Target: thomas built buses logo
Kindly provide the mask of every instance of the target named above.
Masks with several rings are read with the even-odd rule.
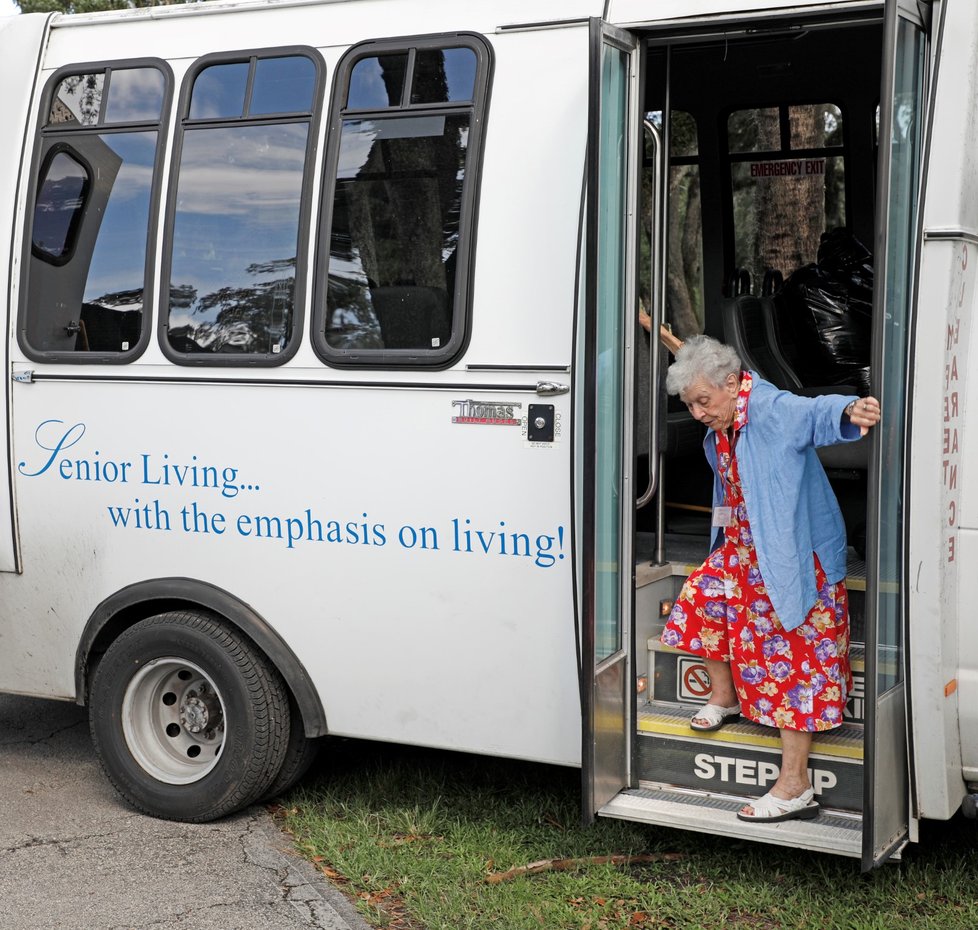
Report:
[[[452,415],[452,422],[458,424],[493,425],[502,426],[519,426],[521,421],[515,414],[523,405],[519,403],[482,402],[470,400],[452,400],[452,405],[456,412]]]

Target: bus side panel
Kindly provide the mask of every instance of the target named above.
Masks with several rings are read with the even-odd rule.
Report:
[[[945,3],[945,21],[939,34],[937,83],[932,93],[932,124],[924,192],[924,241],[918,293],[911,460],[911,528],[909,544],[910,615],[908,652],[916,787],[921,817],[946,818],[957,809],[964,791],[962,766],[978,779],[978,633],[969,581],[978,557],[978,473],[978,432],[967,424],[967,411],[978,409],[978,381],[965,377],[976,354],[972,344],[978,333],[969,321],[976,309],[978,210],[978,120],[973,103],[978,89],[978,10],[972,2]]]
[[[578,235],[586,142],[587,81],[587,30],[580,27],[492,37],[496,61],[489,109],[476,262],[475,303],[471,342],[464,361],[468,364],[505,362],[521,366],[571,364]]]
[[[7,628],[0,660],[0,684],[9,691],[71,696],[75,645],[88,615],[104,597],[138,580],[156,577],[194,577],[228,591],[268,621],[302,661],[319,690],[332,733],[572,763],[578,719],[567,504],[569,443],[564,438],[549,448],[524,448],[520,427],[453,424],[453,399],[525,404],[526,394],[371,389],[171,386],[86,382],[67,389],[49,382],[18,386],[18,454],[33,474],[19,477],[25,574],[0,579]],[[556,412],[568,423],[569,402],[561,397]],[[66,447],[46,469],[50,451],[60,443]]]
[[[16,318],[17,283],[20,265],[19,254],[14,254],[14,243],[20,241],[14,231],[22,225],[16,210],[18,184],[26,139],[32,137],[31,103],[48,17],[39,15],[0,18],[0,71],[4,92],[0,100],[0,123],[4,128],[4,145],[0,146],[0,215],[6,219],[0,223],[0,253],[5,284],[5,302],[9,333]],[[8,440],[3,445],[3,454],[0,463],[0,571],[7,572],[18,570],[10,476],[11,452]],[[9,356],[5,353],[2,375],[4,383],[0,423],[4,436],[9,436],[8,427],[10,412]]]
[[[45,66],[54,68],[80,61],[145,57],[194,58],[223,49],[249,49],[303,44],[316,46],[346,47],[365,40],[465,31],[492,35],[498,27],[516,23],[548,21],[555,13],[550,0],[495,0],[491,2],[459,3],[455,0],[427,0],[423,3],[406,3],[402,0],[358,0],[354,3],[330,2],[314,5],[284,5],[223,7],[219,0],[212,5],[164,6],[150,10],[80,16],[59,20],[64,28],[53,29]],[[560,4],[559,19],[576,20],[601,14],[601,0],[565,0]],[[128,29],[126,46],[118,46],[120,28]],[[80,51],[82,32],[90,52]],[[176,49],[168,55],[164,49]]]
[[[233,384],[236,374],[258,382],[253,369],[185,370],[163,363],[156,347],[126,369],[30,364],[31,368],[80,379],[16,385],[16,460],[27,463],[18,475],[25,575],[0,579],[0,599],[5,604],[0,689],[72,698],[77,639],[96,604],[128,585],[152,578],[187,577],[215,584],[249,605],[271,625],[300,658],[319,691],[331,733],[574,764],[580,760],[580,725],[570,541],[570,393],[541,397],[533,389],[538,379],[569,383],[586,117],[586,29],[578,28],[491,37],[498,50],[487,127],[469,349],[452,370],[434,371],[328,370],[305,349],[259,384]],[[523,433],[530,404],[553,405],[557,429],[554,443],[529,443]],[[514,425],[457,422],[466,400],[512,406]],[[227,383],[148,383],[139,377],[214,376]],[[195,20],[216,43],[228,43],[221,16]],[[175,59],[177,44],[154,52]],[[308,384],[275,386],[279,377]],[[15,344],[15,366],[28,366]],[[67,28],[58,34],[66,58]]]

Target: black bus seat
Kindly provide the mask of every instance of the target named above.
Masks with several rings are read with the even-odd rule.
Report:
[[[783,288],[784,280],[783,275],[780,270],[769,268],[765,270],[763,278],[761,295],[765,297],[770,297],[775,295]]]
[[[765,319],[765,305],[771,298],[761,298],[750,295],[742,295],[722,300],[721,309],[724,341],[737,351],[745,367],[756,371],[764,378],[783,390],[796,391],[801,388],[802,384],[769,337],[769,327]]]
[[[737,350],[745,367],[752,369],[779,388],[805,396],[815,396],[825,394],[856,394],[855,387],[840,385],[805,388],[778,346],[775,319],[776,310],[774,297],[759,298],[748,295],[724,299],[721,307],[725,341]],[[820,448],[818,452],[820,460],[826,469],[865,471],[868,467],[869,444],[865,439],[854,442]]]

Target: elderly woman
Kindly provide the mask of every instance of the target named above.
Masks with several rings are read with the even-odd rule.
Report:
[[[679,349],[666,377],[667,391],[679,395],[694,417],[709,428],[704,449],[714,472],[714,546],[705,563],[686,580],[661,637],[664,643],[703,658],[713,684],[710,702],[695,713],[689,725],[695,730],[712,731],[739,717],[779,729],[783,748],[780,775],[768,793],[737,813],[742,820],[768,822],[815,817],[819,811],[807,770],[813,732],[839,727],[851,685],[846,574],[846,536],[839,507],[815,451],[816,447],[858,439],[881,420],[878,400],[831,394],[809,398],[782,391],[742,368],[735,350],[706,336],[692,337]]]

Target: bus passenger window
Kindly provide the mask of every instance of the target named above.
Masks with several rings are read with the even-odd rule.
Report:
[[[301,54],[258,53],[216,62],[211,57],[196,71],[179,142],[179,166],[169,208],[170,267],[164,274],[167,314],[163,351],[182,364],[276,364],[286,360],[297,348],[297,281],[304,280],[303,262],[308,175],[314,137],[312,130],[321,72],[318,55],[310,50]]]
[[[320,256],[320,291],[316,298],[315,345],[324,361],[339,365],[360,364],[439,365],[461,349],[468,288],[469,230],[488,72],[488,49],[474,37],[440,38],[404,44],[370,43],[354,49],[340,65],[334,97],[327,170],[331,172],[324,187],[324,226],[321,241],[329,252]]]
[[[61,74],[54,79],[45,123],[38,139],[40,168],[35,185],[26,294],[20,309],[19,333],[24,353],[37,361],[56,356],[68,361],[131,361],[149,338],[145,314],[152,269],[150,238],[151,206],[158,183],[160,126],[169,84],[163,67],[116,65],[93,72]]]
[[[248,115],[255,116],[273,114],[310,112],[313,108],[316,88],[316,67],[310,59],[302,57],[259,59],[256,63],[255,81]]]
[[[416,57],[415,74],[411,97],[411,104],[439,103],[472,100],[475,87],[477,60],[474,51],[468,48],[452,48],[454,49],[419,50]]]
[[[191,100],[189,118],[193,120],[201,119],[240,118],[244,112],[246,86],[250,68],[248,62],[237,62],[212,66],[201,71],[194,83]]]
[[[105,121],[113,123],[153,121],[159,120],[166,87],[164,75],[158,70],[141,68],[112,71],[111,80],[111,93],[108,98]]]
[[[71,75],[60,81],[53,96],[48,119],[48,125],[94,126],[98,123],[103,103],[105,72]]]
[[[402,102],[404,81],[408,57],[407,53],[403,53],[374,57],[361,58],[353,68],[351,73],[347,107],[355,109],[381,109],[390,106],[400,106]]]

